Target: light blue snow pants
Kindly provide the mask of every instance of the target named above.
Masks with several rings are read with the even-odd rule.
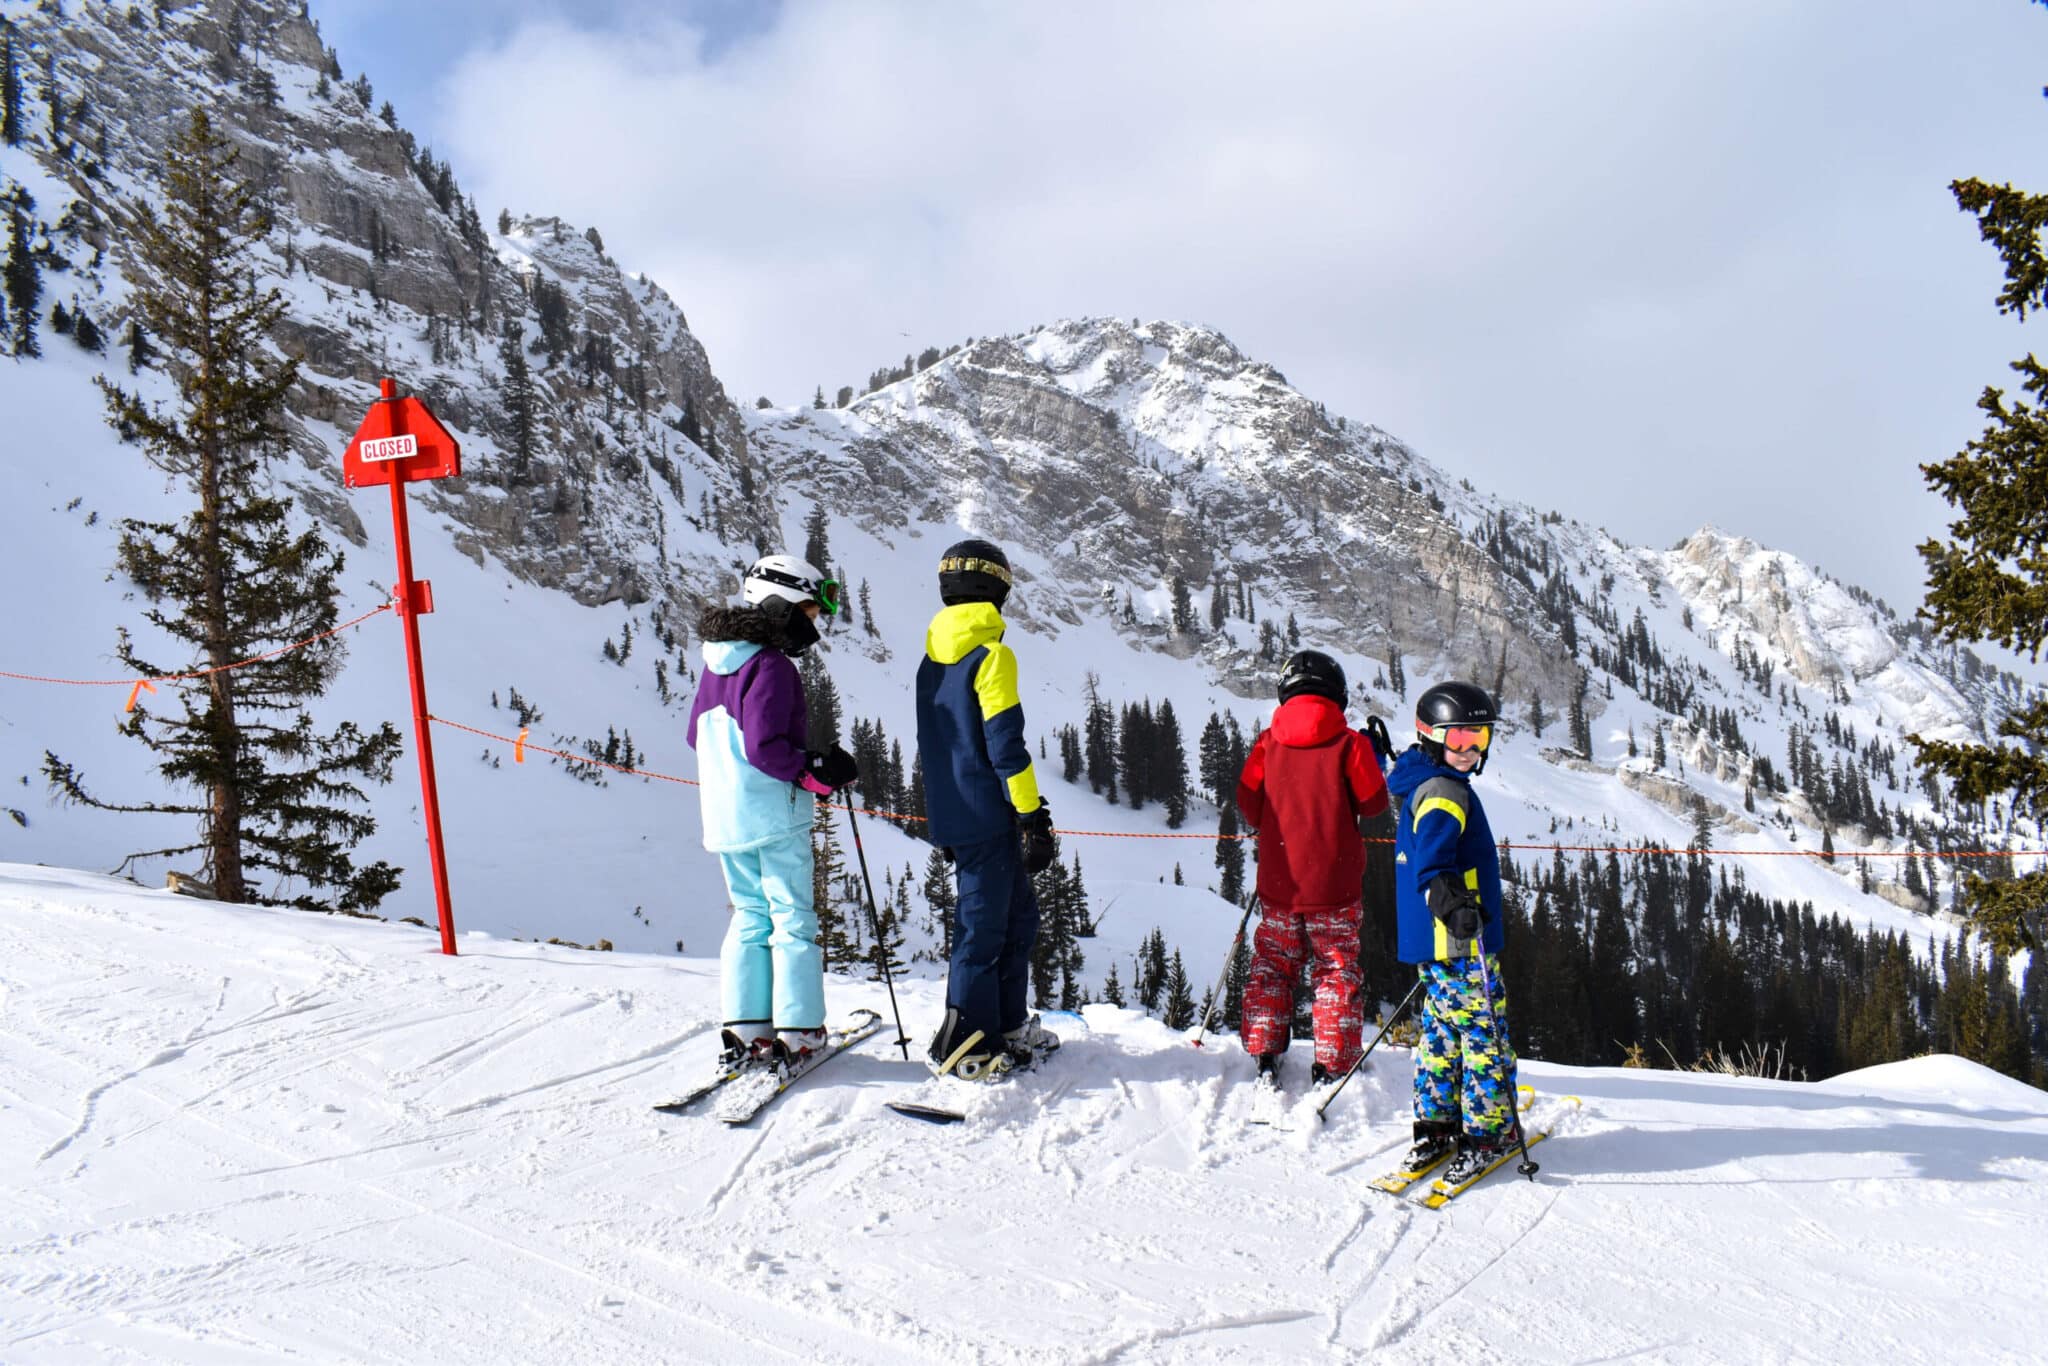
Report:
[[[733,913],[722,948],[722,1005],[726,1023],[771,1021],[777,1029],[816,1029],[824,1026],[823,966],[816,940],[818,924],[813,904],[813,852],[808,829],[751,849],[720,855]]]

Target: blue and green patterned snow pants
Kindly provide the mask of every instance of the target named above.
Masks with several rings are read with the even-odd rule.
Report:
[[[1506,1035],[1507,1002],[1496,955],[1487,954],[1484,961],[1491,976],[1498,1019],[1489,1011],[1479,957],[1463,957],[1420,965],[1419,971],[1426,984],[1419,1037],[1415,1052],[1414,1091],[1415,1121],[1423,1125],[1460,1126],[1474,1140],[1490,1141],[1505,1135],[1510,1127],[1510,1090],[1515,1084],[1516,1062]]]

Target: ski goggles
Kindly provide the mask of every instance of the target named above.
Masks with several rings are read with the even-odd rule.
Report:
[[[939,569],[940,574],[978,572],[994,577],[1007,586],[1014,586],[1013,574],[1009,567],[998,562],[978,557],[951,557],[940,560]]]
[[[1432,727],[1417,719],[1417,729],[1419,735],[1442,746],[1450,752],[1487,752],[1493,728],[1489,725]]]
[[[826,578],[816,582],[770,567],[757,566],[750,573],[750,577],[797,591],[809,600],[817,602],[825,615],[837,615],[843,604],[840,582],[835,579]]]

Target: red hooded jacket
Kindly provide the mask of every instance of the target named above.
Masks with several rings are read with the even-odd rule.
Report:
[[[1240,813],[1258,835],[1257,893],[1267,906],[1346,906],[1359,902],[1366,854],[1356,821],[1362,816],[1377,816],[1389,806],[1386,786],[1369,742],[1346,725],[1342,709],[1331,700],[1302,694],[1278,707],[1271,728],[1260,733],[1247,758],[1235,793]]]

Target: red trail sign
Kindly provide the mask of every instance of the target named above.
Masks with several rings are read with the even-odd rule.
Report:
[[[418,398],[396,396],[394,380],[384,378],[377,399],[344,453],[344,480],[349,488],[388,484],[391,491],[398,574],[395,598],[404,634],[415,727],[415,748],[420,760],[425,824],[436,895],[442,951],[452,956],[456,950],[435,777],[417,618],[433,611],[431,583],[413,578],[404,484],[459,475],[460,446]]]

